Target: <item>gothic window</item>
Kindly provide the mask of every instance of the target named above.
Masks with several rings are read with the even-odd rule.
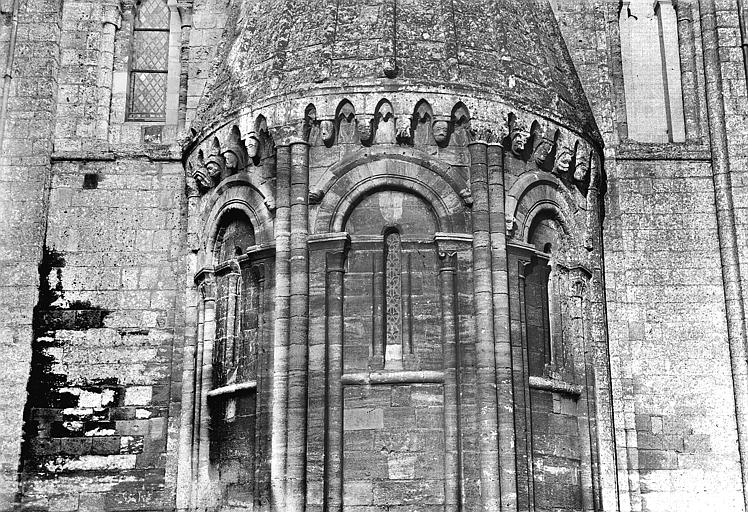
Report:
[[[384,241],[385,283],[385,306],[386,346],[397,347],[402,345],[402,255],[400,233],[394,229],[385,234]]]
[[[139,3],[133,31],[129,81],[129,88],[127,112],[127,120],[148,121],[164,121],[166,117],[166,109],[169,39],[169,24],[170,14],[165,0],[143,0]]]
[[[673,3],[668,0],[656,0],[653,5],[652,0],[623,0],[619,17],[619,22],[628,132],[629,138],[641,142],[684,142],[686,137],[685,131],[684,104],[677,19]]]

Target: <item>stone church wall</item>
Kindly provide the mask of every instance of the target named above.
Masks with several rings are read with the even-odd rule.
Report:
[[[25,505],[52,510],[128,510],[160,505],[168,500],[165,479],[173,368],[179,368],[180,352],[174,347],[181,334],[180,254],[183,176],[180,164],[128,160],[95,163],[57,162],[53,167],[46,245],[39,271],[42,285],[34,319],[34,339],[28,402],[23,472]]]
[[[618,28],[619,8],[612,2],[556,2],[557,16],[606,143],[606,168],[608,183],[604,232],[607,297],[621,510],[663,511],[668,510],[742,509],[742,497],[735,414],[715,206],[715,195],[706,115],[701,28],[697,3],[680,1],[679,28],[682,44],[692,30],[693,48],[680,56],[695,61],[694,88],[684,96],[688,142],[681,144],[643,145],[627,137],[626,112]],[[739,35],[733,4],[717,2],[721,49],[730,145],[735,162],[743,162],[745,130],[734,130],[737,125],[745,126],[744,98],[739,97],[745,86],[741,56],[735,51]],[[742,166],[732,165],[737,223],[744,226],[740,205],[744,203]],[[744,238],[744,229],[738,229],[738,239]]]

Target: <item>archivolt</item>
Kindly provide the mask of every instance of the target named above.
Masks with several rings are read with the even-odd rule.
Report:
[[[468,228],[463,200],[453,186],[441,175],[415,161],[393,158],[384,161],[367,159],[356,167],[350,168],[329,186],[317,213],[314,231],[320,233],[341,231],[348,216],[355,205],[366,195],[376,191],[389,189],[400,190],[417,195],[427,203],[434,211],[439,230],[449,232],[466,232]]]
[[[513,220],[516,224],[516,237],[526,241],[529,229],[535,216],[540,212],[551,210],[566,234],[577,238],[582,235],[582,231],[578,225],[575,216],[579,209],[560,182],[555,176],[539,171],[535,171],[525,174],[516,181],[507,193],[505,208],[506,218]]]
[[[214,253],[216,237],[220,228],[223,216],[230,211],[235,210],[243,212],[249,219],[254,230],[256,244],[265,244],[273,242],[273,225],[272,218],[264,203],[265,197],[245,176],[235,175],[221,183],[205,207],[206,215],[200,216],[204,219],[201,240],[207,256]]]

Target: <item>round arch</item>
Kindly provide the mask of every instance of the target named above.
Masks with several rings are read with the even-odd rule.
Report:
[[[387,159],[366,160],[357,166],[349,169],[329,186],[318,209],[314,226],[314,233],[340,232],[350,212],[365,195],[384,190],[398,190],[415,195],[424,201],[434,212],[438,230],[446,232],[467,232],[468,228],[464,202],[458,191],[440,175],[416,162],[393,158]]]
[[[256,245],[263,245],[273,242],[273,221],[267,208],[264,203],[265,197],[243,177],[233,176],[220,185],[205,206],[204,213],[201,217],[204,221],[201,233],[201,246],[204,250],[206,259],[205,264],[212,265],[216,241],[224,216],[230,212],[239,212],[246,216],[253,228]]]

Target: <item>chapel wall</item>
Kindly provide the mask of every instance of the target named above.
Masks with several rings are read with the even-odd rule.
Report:
[[[604,228],[606,289],[620,489],[619,502],[622,510],[700,510],[712,506],[741,509],[742,493],[731,376],[709,136],[707,119],[702,32],[698,2],[678,2],[676,6],[681,57],[686,143],[642,144],[628,129],[627,108],[637,108],[626,94],[621,57],[620,11],[615,2],[584,2],[556,1],[556,14],[606,144],[607,196]],[[736,12],[732,5],[717,5],[723,71],[729,147],[734,162],[740,162],[745,151],[734,127],[745,124],[738,105],[744,103],[742,61],[734,45],[739,40]],[[737,224],[742,227],[743,180],[740,164],[731,166]],[[739,243],[742,263],[745,244]],[[632,2],[632,15],[640,8]],[[745,230],[738,228],[738,241]]]
[[[39,275],[42,284],[34,316],[34,336],[22,467],[23,507],[56,510],[130,510],[134,507],[162,507],[172,499],[168,474],[173,456],[168,456],[169,428],[175,424],[174,392],[180,379],[183,310],[182,257],[183,231],[182,210],[183,171],[180,164],[121,160],[105,162],[57,162],[53,167],[46,241]]]

